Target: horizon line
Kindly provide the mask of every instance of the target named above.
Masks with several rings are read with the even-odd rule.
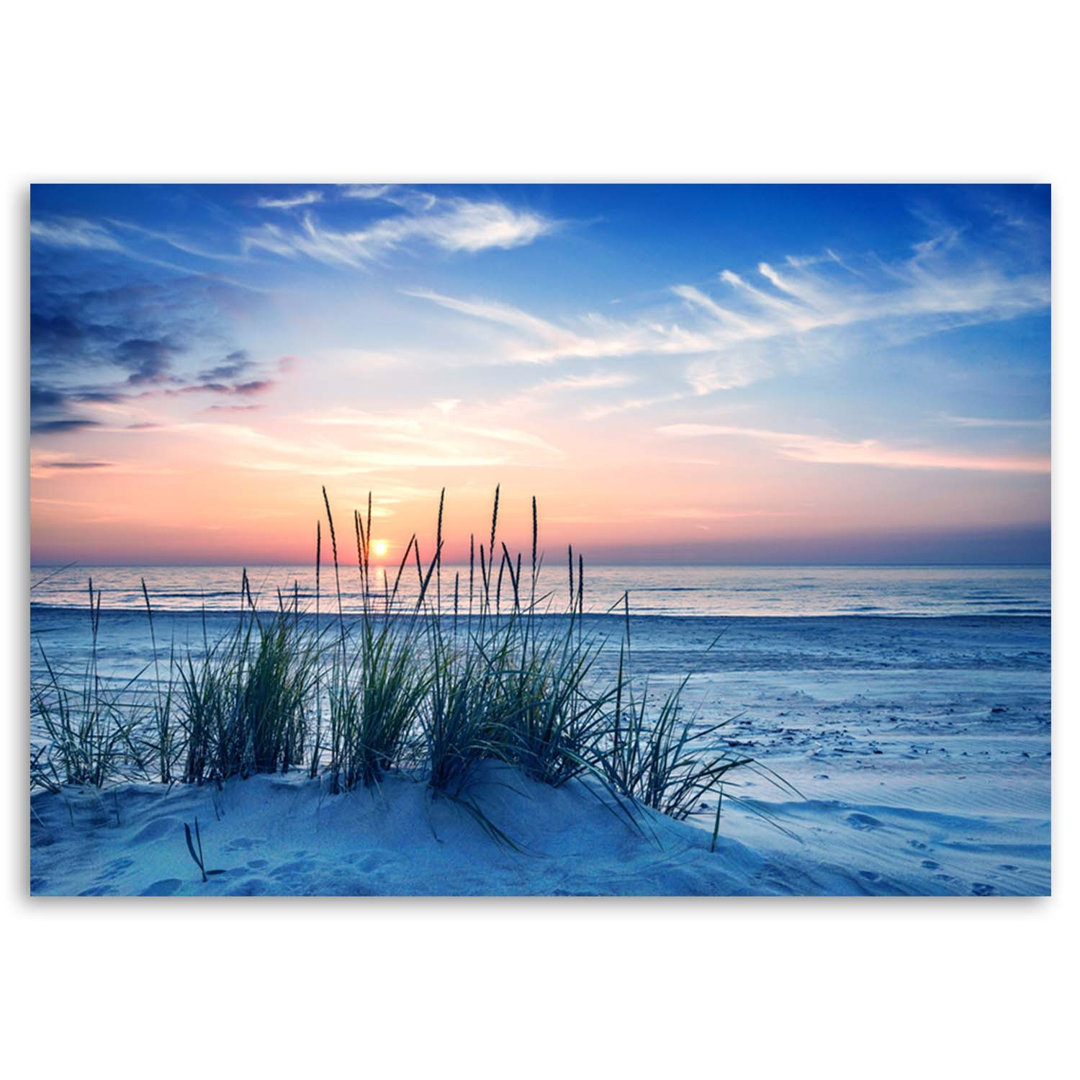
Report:
[[[817,561],[705,562],[683,561],[676,562],[604,560],[586,564],[594,567],[658,568],[714,568],[718,569],[767,568],[930,568],[997,567],[1052,568],[1052,560],[1000,560],[990,561],[968,560],[936,561]],[[294,562],[217,561],[183,562],[31,562],[29,568],[54,569],[75,568],[80,566],[116,569],[159,568],[199,569],[204,568],[295,568],[309,564]],[[469,562],[442,561],[442,567],[469,567]],[[399,561],[387,561],[372,565],[394,569]],[[351,563],[340,565],[342,569],[355,565]],[[332,569],[333,562],[324,563]]]

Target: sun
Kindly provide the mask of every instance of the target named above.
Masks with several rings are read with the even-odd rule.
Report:
[[[383,539],[373,539],[371,545],[371,554],[377,558],[382,558],[386,556],[389,550],[389,544],[387,540]]]

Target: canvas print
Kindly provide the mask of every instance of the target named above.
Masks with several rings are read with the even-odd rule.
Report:
[[[30,513],[29,890],[34,896],[1038,895],[1050,892],[1050,187],[1035,185],[356,184],[36,184],[30,192]]]

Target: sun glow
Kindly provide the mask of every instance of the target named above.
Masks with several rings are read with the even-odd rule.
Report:
[[[389,548],[389,544],[387,540],[383,539],[374,539],[371,544],[371,554],[377,558],[383,558],[388,554]]]

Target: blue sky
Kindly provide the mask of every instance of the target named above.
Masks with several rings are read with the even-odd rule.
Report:
[[[508,525],[522,528],[529,495],[539,496],[552,543],[575,539],[601,561],[1046,561],[1049,552],[1050,198],[1048,186],[378,185],[34,186],[31,199],[32,507],[34,557],[41,561],[291,561],[305,551],[321,483],[350,505],[374,491],[391,550],[422,526],[444,485],[466,536],[497,482],[510,493]]]

